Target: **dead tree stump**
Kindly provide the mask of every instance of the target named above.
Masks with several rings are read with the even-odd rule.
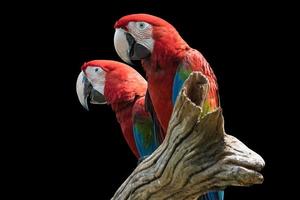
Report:
[[[208,84],[206,78],[199,72],[193,72],[186,82],[177,99],[170,122],[166,138],[159,148],[150,156],[138,165],[137,167],[127,179],[120,187],[112,198],[114,200],[141,200],[145,199],[149,200],[174,199],[174,200],[193,199],[211,190],[221,190],[228,186],[248,186],[254,184],[259,184],[263,182],[263,177],[259,172],[264,166],[264,160],[256,153],[246,146],[236,138],[225,133],[224,128],[224,121],[221,108],[205,115],[202,114],[202,106],[208,90]]]

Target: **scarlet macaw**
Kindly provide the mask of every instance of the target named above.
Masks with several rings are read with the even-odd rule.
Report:
[[[148,112],[145,111],[145,96],[147,87],[147,83],[143,77],[136,71],[127,65],[119,62],[107,60],[96,60],[85,63],[82,67],[82,70],[78,77],[76,87],[79,100],[82,105],[88,110],[88,97],[90,97],[92,104],[110,104],[115,113],[122,130],[124,136],[131,150],[138,159],[141,159],[149,155],[158,147],[162,140],[155,133],[155,132],[151,117]]]
[[[153,112],[152,116],[157,117],[159,124],[162,128],[165,135],[167,130],[169,121],[173,110],[174,103],[183,84],[191,72],[196,71],[200,71],[207,79],[209,83],[209,91],[203,106],[204,112],[205,113],[215,110],[219,105],[218,88],[216,78],[209,64],[200,52],[190,47],[181,37],[175,28],[168,22],[160,18],[146,14],[132,14],[121,18],[115,24],[115,30],[114,42],[115,48],[118,54],[125,62],[129,63],[133,60],[141,60],[142,64],[147,76],[149,97],[146,105],[150,112]],[[201,199],[223,199],[223,192],[211,192]]]

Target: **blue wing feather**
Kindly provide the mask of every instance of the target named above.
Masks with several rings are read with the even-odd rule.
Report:
[[[173,105],[175,104],[176,100],[177,97],[182,87],[185,80],[182,79],[179,74],[179,73],[178,69],[177,71],[174,78],[173,85],[172,97],[172,101]]]
[[[188,77],[192,71],[192,68],[193,67],[182,64],[180,64],[177,69],[173,82],[172,95],[172,101],[173,105],[175,104],[177,97],[185,81]],[[224,191],[211,191],[213,192],[209,192],[199,198],[199,200],[223,200],[224,198]]]
[[[185,81],[188,77],[192,71],[191,67],[183,64],[180,64],[177,69],[173,82],[172,95],[172,101],[173,105],[175,104],[177,97]]]
[[[136,146],[139,153],[140,157],[144,157],[148,156],[154,152],[160,144],[159,140],[154,131],[153,128],[152,123],[151,126],[140,128],[140,127],[144,125],[138,122],[135,122],[134,125],[133,129]]]
[[[199,198],[199,200],[223,200],[224,198],[224,191],[211,191],[213,192],[209,192]]]

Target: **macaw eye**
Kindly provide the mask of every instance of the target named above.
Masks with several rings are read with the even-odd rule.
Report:
[[[95,68],[95,72],[98,72],[99,69],[97,68]]]
[[[138,22],[137,25],[138,29],[143,30],[146,28],[148,24],[147,24],[144,22]]]

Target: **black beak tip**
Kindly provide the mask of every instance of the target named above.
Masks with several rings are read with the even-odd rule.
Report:
[[[146,47],[136,42],[136,41],[132,35],[128,33],[126,33],[126,39],[128,43],[130,49],[129,50],[129,56],[131,61],[134,61],[143,59],[149,56],[151,53]]]

